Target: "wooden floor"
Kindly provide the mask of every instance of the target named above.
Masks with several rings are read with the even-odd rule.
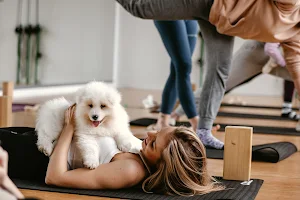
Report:
[[[263,179],[264,183],[257,196],[256,200],[280,200],[284,199],[295,200],[300,200],[300,153],[299,151],[287,159],[277,163],[252,162],[251,178],[256,178]],[[297,122],[287,121],[252,119],[244,119],[224,117],[218,117],[215,122],[218,123],[231,123],[250,126],[253,125],[272,126],[281,127],[289,127],[294,128]],[[73,199],[84,200],[109,199],[101,197],[94,197],[82,195],[75,195],[49,192],[45,192],[30,190],[22,190],[23,194],[28,197],[35,197],[50,200],[68,200]],[[288,141],[294,143],[300,150],[300,132],[298,136],[286,136],[278,135],[256,134],[253,135],[253,145],[280,141]],[[143,117],[152,117],[156,118],[158,114],[152,114],[147,111],[149,110],[142,109],[140,103],[133,103],[133,101],[129,101],[132,91],[128,92],[125,91],[126,106],[131,120]],[[35,114],[28,112],[21,112],[19,113],[14,113],[14,126],[34,126]],[[272,111],[265,109],[257,109],[226,107],[219,109],[228,112],[250,113],[275,115],[280,113],[280,111]],[[213,159],[209,159],[208,166],[210,173],[217,176],[222,176],[223,160]],[[253,102],[259,102],[263,105],[281,105],[281,100],[277,98],[271,101],[264,98],[250,97],[244,101]],[[140,138],[146,138],[146,131],[145,127],[136,127],[132,126],[131,128],[135,135]],[[224,132],[218,132],[213,134],[221,140],[224,140]],[[231,96],[225,97],[224,101],[228,100]],[[137,97],[137,99],[142,99],[141,97]],[[182,120],[187,120],[183,118]]]

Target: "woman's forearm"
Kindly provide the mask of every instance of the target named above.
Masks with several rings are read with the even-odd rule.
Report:
[[[68,154],[69,148],[71,143],[74,130],[73,127],[69,126],[65,126],[62,131],[55,147],[49,161],[46,178],[53,178],[61,175],[68,170],[67,166]]]

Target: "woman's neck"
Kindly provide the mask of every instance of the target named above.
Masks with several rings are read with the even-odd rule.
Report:
[[[151,172],[151,168],[149,163],[145,157],[143,156],[142,152],[139,152],[139,155],[143,163],[149,174],[153,174]]]

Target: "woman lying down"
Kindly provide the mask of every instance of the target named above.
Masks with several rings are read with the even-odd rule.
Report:
[[[125,153],[118,150],[113,138],[105,137],[105,141],[103,145],[108,144],[106,148],[111,149],[111,152],[115,152],[107,162],[102,163],[95,169],[91,170],[83,167],[69,170],[68,155],[70,146],[74,132],[74,124],[73,119],[75,106],[71,106],[65,113],[65,124],[55,147],[49,161],[45,179],[46,184],[64,187],[86,189],[117,189],[129,187],[142,183],[142,187],[145,192],[154,192],[166,194],[185,195],[192,195],[203,194],[224,189],[220,184],[219,184],[208,174],[207,167],[207,160],[204,146],[192,130],[184,127],[168,127],[156,132],[149,132],[147,137],[142,143],[142,148],[140,154]],[[18,198],[22,197],[20,193],[16,192],[10,192]],[[1,162],[1,167],[8,165],[6,163]],[[6,173],[5,179],[9,179]],[[22,152],[22,156],[27,152]]]

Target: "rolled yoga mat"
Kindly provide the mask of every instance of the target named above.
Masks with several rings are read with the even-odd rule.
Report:
[[[219,178],[219,181],[228,188],[222,191],[214,192],[208,194],[189,197],[175,196],[169,196],[160,194],[152,193],[146,193],[142,190],[140,185],[133,187],[125,189],[113,190],[97,190],[75,189],[58,187],[46,185],[43,181],[32,181],[28,180],[12,179],[18,188],[23,189],[27,189],[44,191],[55,192],[84,195],[106,197],[126,199],[139,200],[185,200],[218,200],[228,199],[241,200],[254,200],[261,187],[263,183],[263,180],[257,179],[251,179],[253,180],[250,185],[243,185],[241,181],[230,181]]]
[[[295,128],[287,128],[277,127],[259,126],[255,126],[251,125],[252,128],[253,126],[253,133],[271,134],[280,135],[285,135],[300,136],[300,132],[297,132]],[[130,122],[130,125],[137,126],[148,126],[152,124],[155,124],[157,120],[152,118],[139,118],[141,119],[137,119]],[[242,125],[232,124],[223,124],[217,123],[222,127],[218,130],[221,131],[225,131],[225,127],[228,126],[240,126]],[[176,122],[176,126],[185,126],[189,127],[191,123],[187,122]]]
[[[278,142],[276,143],[272,143],[252,146],[252,160],[254,161],[258,161],[276,163],[287,158],[296,152],[297,152],[297,147],[293,144],[289,142]],[[206,148],[207,157],[209,158],[216,159],[223,159],[223,156],[224,150],[220,150],[216,149]]]
[[[33,104],[13,104],[12,107],[12,112],[17,112],[24,111],[26,106],[33,106]]]

